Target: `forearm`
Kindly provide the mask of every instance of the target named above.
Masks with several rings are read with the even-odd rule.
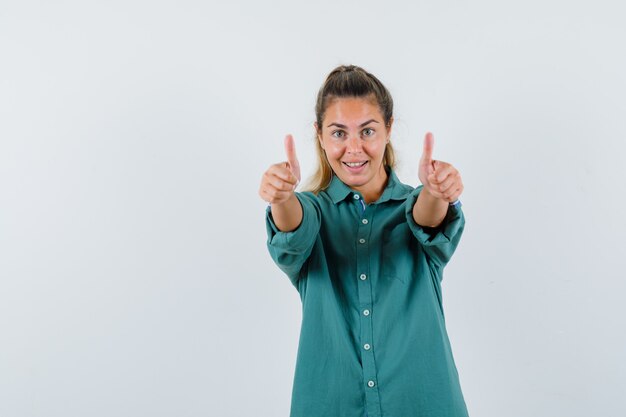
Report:
[[[434,227],[439,226],[446,216],[450,204],[444,200],[436,198],[429,193],[426,188],[422,188],[418,196],[416,203],[414,204],[412,213],[415,221],[419,226]]]
[[[274,223],[279,230],[283,232],[289,232],[294,230],[301,224],[303,217],[303,212],[301,204],[294,192],[289,199],[283,203],[277,203],[271,204],[271,212]]]

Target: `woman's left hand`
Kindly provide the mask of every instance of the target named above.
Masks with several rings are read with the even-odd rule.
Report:
[[[451,203],[457,200],[463,191],[463,187],[460,172],[449,163],[432,159],[432,152],[434,145],[434,138],[431,132],[427,132],[424,141],[424,146],[422,156],[420,160],[418,176],[424,187],[433,197],[444,200]]]

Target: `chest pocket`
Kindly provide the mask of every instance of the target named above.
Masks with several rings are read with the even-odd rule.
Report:
[[[407,223],[401,223],[390,229],[384,230],[382,236],[382,255],[381,274],[383,278],[396,279],[406,284],[411,277],[413,266],[413,256],[411,256],[412,251],[415,250],[412,234]]]

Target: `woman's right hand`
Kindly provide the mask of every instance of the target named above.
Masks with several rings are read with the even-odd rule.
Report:
[[[293,195],[297,186],[301,179],[299,162],[296,156],[295,145],[292,135],[288,134],[285,138],[284,143],[287,161],[271,165],[263,175],[259,190],[259,194],[262,199],[273,205],[278,205],[287,202]]]

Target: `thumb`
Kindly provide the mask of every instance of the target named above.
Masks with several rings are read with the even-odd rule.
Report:
[[[284,141],[286,155],[290,168],[292,172],[299,182],[301,178],[300,175],[300,167],[299,162],[296,155],[295,144],[292,134],[287,134]]]
[[[432,165],[432,156],[434,144],[434,138],[431,132],[427,132],[424,141],[423,150],[420,162],[424,164]]]

